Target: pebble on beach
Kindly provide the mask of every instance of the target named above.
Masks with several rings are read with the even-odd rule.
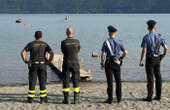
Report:
[[[39,94],[39,88],[37,84],[36,89],[36,96],[35,100],[33,104],[30,104],[26,102],[27,98],[28,85],[20,86],[1,86],[0,89],[0,110],[169,110],[170,106],[170,94],[169,96],[170,90],[170,86],[169,82],[165,83],[163,83],[162,88],[162,97],[161,101],[157,101],[153,100],[152,102],[146,102],[142,101],[142,98],[146,97],[147,94],[146,83],[136,82],[135,84],[134,82],[130,83],[123,82],[122,85],[122,101],[119,105],[116,101],[115,90],[115,82],[113,85],[113,95],[114,95],[112,104],[107,104],[103,103],[107,98],[107,83],[105,82],[81,82],[80,84],[81,92],[80,94],[81,104],[79,104],[73,105],[75,104],[66,105],[62,104],[63,98],[62,89],[62,85],[61,83],[53,84],[49,84],[47,85],[48,97],[48,104],[40,104]],[[71,104],[73,101],[74,95],[72,86],[71,85],[70,92],[70,98]]]

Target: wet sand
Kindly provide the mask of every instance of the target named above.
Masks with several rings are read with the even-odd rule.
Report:
[[[146,83],[140,83],[134,82],[136,83],[126,82],[122,83],[123,99],[123,101],[119,104],[116,103],[116,98],[114,92],[114,100],[113,104],[107,104],[101,103],[107,98],[106,91],[107,86],[105,82],[99,82],[95,83],[91,82],[84,83],[86,82],[82,83],[81,84],[81,98],[82,102],[81,104],[73,105],[74,104],[66,105],[62,104],[63,97],[62,92],[62,87],[61,83],[55,84],[48,84],[48,95],[49,103],[47,104],[41,104],[39,103],[39,99],[38,93],[37,95],[33,104],[30,104],[26,102],[27,96],[28,85],[22,86],[1,86],[0,89],[0,110],[170,110],[170,83],[168,82],[163,83],[162,100],[160,101],[144,102],[140,100],[147,95],[146,87]],[[70,93],[71,97],[71,102],[73,102],[73,96],[72,92]],[[40,87],[36,86],[37,93],[39,92],[38,88]],[[115,91],[115,86],[114,89]]]

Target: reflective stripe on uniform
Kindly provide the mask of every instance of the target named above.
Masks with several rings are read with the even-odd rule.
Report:
[[[63,88],[64,93],[65,92],[69,92],[70,90],[70,88]]]
[[[28,94],[28,97],[34,98],[36,96],[33,94]]]
[[[34,64],[45,64],[45,62],[43,61],[38,62],[40,61],[38,61],[32,62]]]
[[[40,94],[41,99],[42,97],[46,97],[48,95],[46,94]]]
[[[41,61],[40,64],[45,64],[45,62],[43,61]]]
[[[37,91],[34,90],[29,90],[28,93],[33,94]]]
[[[74,88],[74,92],[78,92],[76,93],[80,92],[80,87],[76,87],[78,88]]]
[[[40,93],[46,93],[48,91],[46,90],[40,90]]]

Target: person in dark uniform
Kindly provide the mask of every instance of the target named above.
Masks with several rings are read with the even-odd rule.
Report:
[[[116,85],[116,90],[117,102],[119,103],[121,100],[121,60],[126,56],[128,52],[125,49],[123,45],[122,41],[119,40],[115,38],[117,31],[117,29],[116,28],[112,26],[108,26],[109,38],[104,42],[102,47],[101,62],[101,67],[103,68],[105,67],[106,76],[107,80],[108,90],[107,88],[108,99],[104,102],[111,104],[113,99],[113,76],[114,74]],[[105,65],[104,63],[105,55],[107,55],[106,58]],[[123,53],[123,54],[121,57],[120,52],[121,50]]]
[[[149,32],[148,34],[144,36],[141,46],[142,48],[141,58],[140,61],[139,66],[143,66],[143,62],[145,55],[146,57],[146,64],[145,64],[147,79],[147,86],[148,94],[147,98],[142,99],[145,101],[152,101],[153,89],[153,75],[155,76],[156,82],[156,97],[153,99],[158,100],[162,99],[161,98],[161,96],[162,80],[160,70],[160,64],[162,59],[166,56],[168,49],[167,45],[166,44],[164,39],[162,39],[161,35],[155,32],[156,30],[156,21],[152,20],[149,20],[147,23]],[[164,49],[164,52],[161,56],[160,52],[160,49],[161,45]]]
[[[70,72],[72,73],[72,77],[74,90],[74,104],[78,103],[80,102],[79,97],[80,89],[79,84],[80,74],[80,70],[78,54],[80,50],[80,44],[79,40],[73,38],[73,30],[70,26],[69,29],[68,27],[66,31],[67,37],[67,38],[61,42],[61,50],[64,56],[63,61],[63,76],[64,74],[63,81],[63,89],[64,99],[63,103],[65,104],[69,104],[70,103],[69,99],[69,95],[70,87],[69,89],[70,76]]]
[[[37,76],[38,77],[40,86],[40,95],[41,103],[47,103],[47,98],[46,83],[47,79],[46,64],[52,63],[51,62],[53,58],[53,54],[54,55],[52,50],[46,42],[41,41],[42,36],[42,32],[40,31],[36,31],[35,34],[35,38],[36,40],[29,43],[26,46],[22,51],[21,54],[21,56],[24,62],[29,65],[29,85],[28,98],[28,102],[31,103],[32,103],[35,96],[35,88],[37,80]],[[29,52],[30,52],[30,60],[28,61],[26,57],[26,53]],[[46,55],[47,51],[50,55],[50,57],[48,61],[47,62]]]

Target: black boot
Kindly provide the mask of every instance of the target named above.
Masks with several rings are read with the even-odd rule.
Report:
[[[147,97],[142,99],[143,101],[152,102],[152,98]]]
[[[40,98],[40,102],[41,104],[46,103],[48,103],[48,98],[46,97],[42,98]]]
[[[156,96],[156,98],[155,96],[153,100],[155,100],[160,101],[161,99],[161,98]]]
[[[27,100],[28,103],[33,103],[34,99],[35,98],[28,97]]]
[[[81,93],[74,92],[74,104],[80,104],[81,103],[80,101],[80,97],[79,94]]]
[[[64,96],[63,104],[70,104],[69,96],[69,92],[63,92]]]
[[[109,99],[109,98],[105,101],[103,102],[105,103],[112,104],[112,99]]]

